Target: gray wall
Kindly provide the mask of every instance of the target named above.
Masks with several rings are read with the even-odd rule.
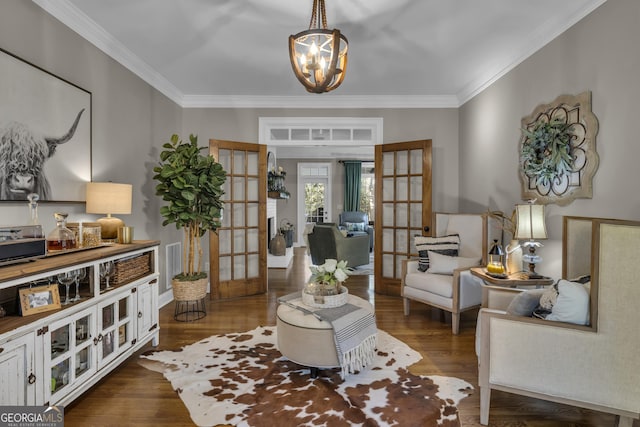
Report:
[[[599,168],[594,178],[592,199],[579,199],[566,206],[549,205],[547,211],[549,238],[541,252],[544,258],[540,271],[548,270],[550,274],[559,274],[559,264],[562,215],[579,215],[640,220],[640,198],[637,194],[637,184],[640,180],[640,169],[636,164],[640,156],[640,145],[637,141],[636,121],[640,113],[640,85],[637,80],[640,67],[640,52],[636,44],[640,38],[640,3],[636,0],[609,0],[588,16],[533,55],[490,87],[460,108],[460,210],[474,210],[484,205],[510,213],[515,204],[522,202],[518,174],[518,152],[521,118],[530,114],[537,105],[551,102],[560,94],[577,94],[587,90],[592,91],[592,108],[599,121],[599,133],[596,139],[596,145],[600,160]]]
[[[0,47],[42,68],[91,92],[92,96],[92,175],[94,181],[112,181],[133,184],[133,214],[120,216],[127,224],[134,227],[134,239],[160,239],[164,244],[180,240],[181,234],[174,229],[162,227],[159,213],[160,201],[154,194],[155,185],[152,179],[152,168],[156,164],[161,145],[173,133],[179,133],[182,128],[182,109],[30,1],[18,0],[3,0],[0,4]],[[69,221],[96,219],[98,215],[86,215],[84,203],[63,204],[50,202],[39,204],[39,217],[46,234],[55,227],[53,213],[59,211],[69,212]],[[4,225],[25,224],[28,217],[27,203],[3,202],[0,206],[0,223]],[[166,288],[163,275],[160,292]],[[163,270],[162,250],[159,267]],[[8,118],[0,118],[1,123]]]

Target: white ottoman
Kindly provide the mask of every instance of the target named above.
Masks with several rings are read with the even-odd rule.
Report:
[[[333,329],[330,323],[319,319],[314,316],[284,304],[280,304],[277,310],[277,340],[278,350],[288,359],[301,365],[311,367],[311,377],[316,378],[318,368],[331,368],[340,366],[334,339]],[[374,308],[368,301],[355,296],[349,295],[349,303],[369,310],[373,313]],[[300,302],[299,305],[304,308],[311,309]]]

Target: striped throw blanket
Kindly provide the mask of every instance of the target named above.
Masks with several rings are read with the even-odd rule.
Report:
[[[292,307],[314,316],[331,324],[334,331],[334,340],[340,364],[342,378],[351,373],[355,373],[373,362],[377,343],[377,330],[375,318],[375,313],[371,310],[349,303],[335,308],[313,308],[302,303],[300,291],[279,298],[278,302]]]

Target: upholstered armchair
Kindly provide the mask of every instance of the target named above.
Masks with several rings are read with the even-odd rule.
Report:
[[[312,232],[307,235],[312,263],[315,265],[322,265],[327,259],[346,260],[348,267],[354,267],[369,264],[369,236],[365,234],[347,237],[340,231],[335,223],[320,223],[314,225]]]
[[[551,309],[552,315],[560,305],[564,321],[537,318],[525,313],[524,306],[536,306],[526,302],[535,296],[535,291],[485,287],[483,307],[480,311],[476,339],[476,350],[479,356],[480,423],[487,426],[489,420],[491,390],[497,390],[605,412],[618,415],[618,426],[632,427],[633,419],[640,419],[640,336],[637,332],[640,316],[637,304],[640,299],[638,280],[640,276],[640,222],[621,221],[579,217],[564,217],[562,279],[557,284],[558,295]],[[565,315],[578,313],[582,310],[587,311],[571,321]],[[581,290],[586,299],[574,290]],[[544,301],[538,296],[538,302]]]
[[[339,216],[339,228],[342,230],[346,230],[351,236],[364,235],[369,235],[369,250],[372,251],[374,243],[374,229],[369,224],[368,214],[357,211],[344,211]]]
[[[401,293],[403,299],[405,316],[410,314],[410,302],[415,301],[439,308],[451,313],[453,334],[459,334],[460,313],[480,307],[482,296],[482,281],[471,274],[469,268],[486,264],[489,237],[488,216],[484,214],[460,214],[434,213],[432,223],[432,237],[415,236],[414,241],[415,250],[419,255],[419,259],[404,260],[402,268]]]

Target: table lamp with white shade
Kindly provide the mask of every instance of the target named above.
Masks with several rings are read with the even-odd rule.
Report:
[[[536,205],[532,199],[528,204],[522,204],[516,205],[517,219],[517,223],[515,239],[520,240],[525,240],[522,246],[529,247],[529,253],[522,256],[523,260],[529,264],[529,269],[528,276],[531,280],[543,277],[535,271],[535,265],[543,260],[535,253],[537,247],[544,246],[536,240],[547,239],[544,205]]]
[[[132,185],[109,182],[88,182],[86,189],[86,213],[97,214],[104,214],[108,215],[97,220],[101,227],[101,236],[103,240],[116,240],[118,229],[125,226],[124,221],[118,218],[112,216],[112,214],[131,214],[132,204]]]

